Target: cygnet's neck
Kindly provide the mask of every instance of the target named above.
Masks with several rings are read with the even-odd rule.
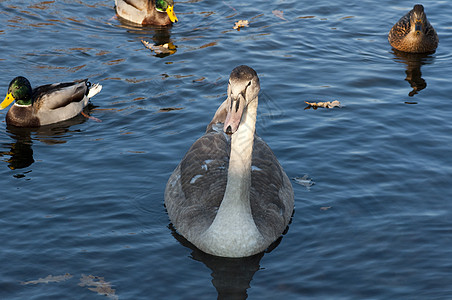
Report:
[[[217,215],[217,219],[225,211],[231,210],[235,212],[239,211],[251,217],[251,211],[249,198],[251,181],[251,167],[255,128],[257,109],[257,99],[250,103],[245,109],[238,129],[231,137],[231,150],[229,162],[228,175],[226,189],[222,202]]]
[[[232,204],[235,206],[239,204],[247,204],[249,207],[249,191],[251,183],[251,169],[252,155],[254,139],[257,107],[257,101],[253,101],[245,109],[238,129],[231,137],[231,149],[228,172],[228,177],[226,189],[222,205],[224,207],[228,204]]]
[[[207,239],[203,242],[210,244],[210,249],[209,253],[219,256],[236,257],[242,257],[251,255],[255,253],[258,248],[260,252],[264,250],[264,240],[261,234],[255,225],[251,210],[250,201],[251,171],[252,155],[258,102],[256,98],[248,104],[244,112],[238,130],[231,137],[231,148],[226,189],[223,199],[213,223],[205,233],[204,238]]]

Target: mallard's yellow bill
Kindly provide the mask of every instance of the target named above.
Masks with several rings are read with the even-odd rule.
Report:
[[[167,10],[166,11],[172,23],[179,21],[178,20],[174,12],[173,6],[168,6]]]
[[[7,95],[3,101],[0,105],[0,110],[3,109],[7,108],[11,103],[15,100],[11,93],[7,94]]]

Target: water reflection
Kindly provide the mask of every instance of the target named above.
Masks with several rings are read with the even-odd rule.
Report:
[[[79,115],[69,120],[36,128],[23,128],[7,125],[6,130],[7,133],[14,141],[10,143],[3,143],[2,148],[5,149],[9,148],[9,151],[0,151],[0,157],[7,157],[2,159],[2,160],[7,163],[7,167],[13,170],[26,168],[30,166],[34,163],[33,152],[32,146],[34,141],[39,141],[50,145],[66,143],[66,139],[69,132],[77,132],[69,130],[70,126],[82,123],[87,119],[81,115]]]
[[[7,128],[7,130],[15,142],[11,143],[7,145],[3,145],[2,148],[6,148],[8,147],[11,149],[8,151],[4,151],[0,152],[0,156],[9,156],[9,159],[4,160],[7,164],[8,167],[12,170],[25,168],[29,166],[34,163],[32,146],[32,142],[30,133],[26,134],[19,133],[15,133],[11,128]]]
[[[420,91],[426,88],[427,84],[425,80],[422,78],[421,67],[422,65],[429,64],[433,62],[433,58],[431,54],[421,53],[407,53],[398,51],[393,48],[393,52],[396,61],[406,64],[406,76],[405,80],[409,82],[409,83],[412,88],[408,95],[411,97],[418,93]]]
[[[145,47],[151,51],[155,53],[154,56],[162,58],[174,54],[177,50],[177,46],[172,42],[170,29],[171,30],[172,26],[155,26],[149,25],[143,26],[132,23],[122,19],[118,18],[120,23],[120,27],[125,28],[129,33],[137,35]]]
[[[250,283],[254,275],[260,269],[260,261],[265,253],[261,253],[250,257],[242,258],[225,258],[213,256],[196,249],[192,253],[192,258],[205,264],[208,268],[212,270],[212,283],[216,289],[218,294],[218,299],[247,299],[247,289],[250,288]]]
[[[212,270],[212,283],[216,289],[218,294],[218,299],[245,299],[248,297],[247,290],[254,275],[260,268],[260,261],[265,253],[269,253],[279,245],[283,237],[281,237],[271,245],[269,247],[266,251],[250,257],[240,258],[227,258],[210,255],[200,250],[183,237],[177,233],[171,223],[169,226],[173,235],[179,243],[192,250],[192,258],[205,264],[208,268]]]

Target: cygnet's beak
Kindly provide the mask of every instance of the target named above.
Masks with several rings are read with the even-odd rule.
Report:
[[[228,108],[227,109],[227,114],[224,125],[224,132],[230,135],[236,132],[240,124],[245,105],[245,100],[242,94],[240,94],[235,98],[234,99],[232,95],[229,96]]]

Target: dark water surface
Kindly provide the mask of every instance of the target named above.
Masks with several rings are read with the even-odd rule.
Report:
[[[0,89],[4,95],[12,77],[23,75],[35,85],[85,78],[103,84],[103,91],[93,99],[90,114],[103,122],[79,117],[59,125],[26,131],[5,126],[6,109],[0,112],[0,264],[0,299],[105,299],[104,293],[110,299],[225,299],[450,299],[452,291],[452,117],[450,74],[452,69],[452,8],[449,1],[424,1],[427,15],[441,37],[436,54],[406,57],[392,51],[386,39],[391,26],[415,4],[410,1],[315,1],[308,5],[302,1],[192,1],[176,2],[175,10],[180,22],[170,29],[138,28],[116,20],[112,1],[0,1]],[[191,144],[200,136],[226,94],[229,72],[240,63],[256,68],[262,82],[257,130],[276,154],[290,178],[306,178],[293,182],[296,210],[288,232],[272,252],[245,259],[236,260],[211,257],[188,247],[185,241],[172,233],[163,203],[165,182]],[[177,51],[170,55],[156,55],[142,45],[142,39],[154,44],[173,42]],[[342,108],[307,110],[304,101],[326,101],[340,100]],[[239,31],[231,29],[239,19],[249,20],[250,26]],[[273,11],[283,11],[282,18]]]

